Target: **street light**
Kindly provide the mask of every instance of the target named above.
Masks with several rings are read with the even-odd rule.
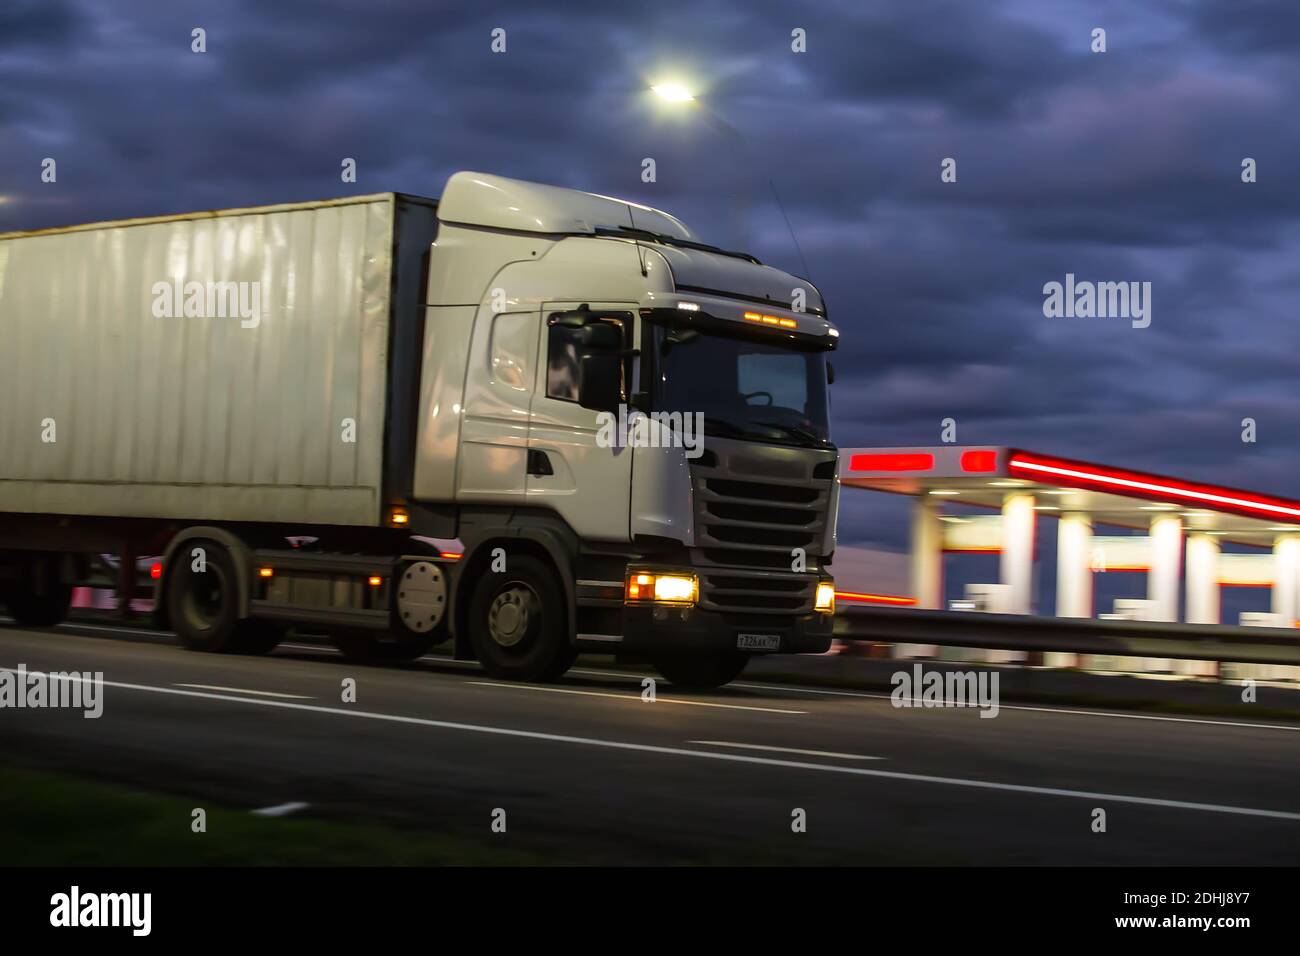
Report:
[[[679,103],[693,101],[695,98],[692,92],[682,84],[670,82],[652,85],[651,90],[661,98],[669,102]]]
[[[683,84],[676,82],[665,82],[650,85],[650,90],[662,100],[673,104],[695,103],[697,111],[701,114],[716,128],[726,134],[734,137],[743,150],[752,152],[751,147],[744,135],[710,108],[706,99],[703,103],[697,103],[694,93]],[[804,275],[808,276],[807,264],[773,180],[766,175],[767,182],[777,206],[784,219],[802,266]],[[745,212],[742,205],[742,220]]]

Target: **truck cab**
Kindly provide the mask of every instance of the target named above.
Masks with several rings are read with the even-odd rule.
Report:
[[[830,645],[833,587],[827,566],[834,551],[837,502],[836,449],[829,436],[829,355],[839,340],[815,286],[746,255],[710,247],[672,215],[631,202],[477,173],[457,173],[449,182],[438,208],[439,230],[430,255],[414,477],[407,510],[452,505],[464,556],[456,568],[452,618],[460,655],[478,657],[496,676],[542,680],[562,672],[580,649],[648,660],[678,683],[715,686],[736,677],[753,653],[823,652]]]
[[[155,619],[195,651],[268,654],[291,629],[327,636],[349,658],[414,659],[442,641],[502,679],[550,680],[585,650],[650,661],[673,682],[715,687],[737,676],[754,653],[824,651],[829,645],[835,592],[827,569],[834,550],[838,460],[828,432],[829,355],[839,338],[812,283],[708,244],[673,216],[632,202],[468,171],[452,175],[440,200],[390,193],[153,217],[0,235],[0,319],[16,346],[0,352],[0,379],[17,399],[0,407],[0,601],[21,626],[51,626],[67,614],[74,586],[101,586],[100,555],[117,554],[119,611],[140,595],[136,556],[157,556],[149,565]],[[31,426],[49,408],[49,440]]]

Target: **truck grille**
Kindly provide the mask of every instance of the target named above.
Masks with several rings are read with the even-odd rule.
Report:
[[[711,442],[708,454],[692,464],[696,548],[692,557],[701,574],[700,606],[729,613],[787,615],[812,612],[832,484],[835,452],[811,453],[804,449],[737,447]],[[807,557],[807,574],[791,572],[794,548],[803,548]]]

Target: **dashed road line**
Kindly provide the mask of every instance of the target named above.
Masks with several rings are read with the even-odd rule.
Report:
[[[708,740],[689,740],[688,743],[701,745],[774,752],[848,760],[882,760],[882,757],[803,749],[735,742]]]
[[[280,817],[293,814],[305,809],[309,808],[310,804],[303,802],[290,802],[288,803],[258,809],[251,811],[251,814],[266,817]]]
[[[479,681],[464,681],[468,685],[500,688],[510,690],[521,690],[586,696],[642,702],[640,695],[579,690],[571,688],[547,687],[534,685]],[[653,703],[660,703],[770,713],[788,715],[807,715],[805,711],[772,708],[749,705],[741,705],[671,698],[657,695]]]
[[[242,694],[247,694],[286,699],[308,700],[315,699],[307,695],[300,695],[275,692],[192,683],[178,683],[174,685],[178,687]]]

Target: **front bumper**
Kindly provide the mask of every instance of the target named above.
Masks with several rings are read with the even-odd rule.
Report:
[[[802,615],[770,615],[754,622],[733,620],[731,616],[697,607],[651,606],[625,606],[622,649],[629,651],[716,651],[741,649],[761,653],[823,653],[830,648],[834,614],[816,612]]]

